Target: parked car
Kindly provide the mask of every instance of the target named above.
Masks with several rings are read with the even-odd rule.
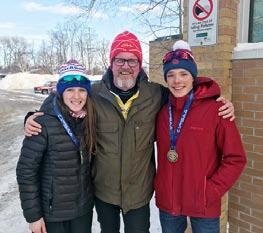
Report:
[[[56,89],[57,81],[48,81],[42,86],[40,86],[34,87],[34,91],[35,93],[48,94],[55,91]]]

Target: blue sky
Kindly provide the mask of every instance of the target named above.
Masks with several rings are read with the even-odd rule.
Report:
[[[65,1],[53,0],[34,0],[30,1],[26,0],[10,0],[1,5],[0,22],[0,36],[20,36],[29,39],[39,40],[44,39],[47,37],[49,31],[55,28],[58,23],[62,23],[78,13],[80,9],[65,4]],[[148,38],[143,34],[139,33],[142,31],[142,26],[138,26],[138,22],[135,21],[131,13],[128,14],[127,11],[131,12],[135,9],[128,8],[123,6],[117,10],[115,14],[108,14],[107,12],[97,11],[89,20],[90,25],[95,31],[99,39],[103,39],[104,38],[111,41],[117,33],[121,32],[127,29],[137,34],[140,38],[142,40],[147,42],[150,38]]]

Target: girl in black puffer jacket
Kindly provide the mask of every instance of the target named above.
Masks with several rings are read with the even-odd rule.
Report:
[[[91,180],[90,167],[91,159],[96,147],[96,132],[95,128],[96,124],[94,105],[90,95],[91,88],[89,79],[86,76],[84,67],[72,59],[66,64],[61,66],[59,73],[60,77],[57,86],[57,95],[53,95],[48,97],[41,109],[46,114],[36,119],[42,126],[42,131],[38,136],[28,137],[24,139],[20,157],[17,166],[17,180],[19,185],[20,197],[24,216],[29,224],[30,230],[36,233],[87,233],[91,232],[93,201],[93,194]]]

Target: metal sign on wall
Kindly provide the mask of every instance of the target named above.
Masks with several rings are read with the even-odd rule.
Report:
[[[210,45],[216,44],[217,40],[217,29],[218,27],[217,23],[218,13],[218,0],[189,0],[189,9],[188,16],[189,14],[188,35],[188,41],[191,46],[195,46]]]

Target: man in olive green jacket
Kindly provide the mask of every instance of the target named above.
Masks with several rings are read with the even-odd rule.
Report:
[[[93,95],[96,106],[97,116],[97,151],[94,156],[93,165],[93,180],[95,196],[95,205],[101,228],[101,233],[119,233],[120,227],[120,212],[122,212],[124,224],[125,233],[149,233],[150,223],[150,212],[149,203],[153,193],[153,178],[155,173],[154,152],[155,120],[157,114],[165,98],[166,91],[161,85],[149,82],[148,78],[141,67],[142,63],[142,52],[140,43],[136,36],[126,31],[117,35],[112,44],[110,54],[110,66],[100,84],[93,85]],[[25,131],[28,136],[40,130],[35,128],[40,126],[32,122],[34,118],[30,118],[26,123]],[[233,116],[233,105],[229,103],[222,109],[227,108],[225,117]]]
[[[97,151],[94,158],[93,169],[93,180],[96,199],[95,204],[98,214],[98,218],[103,233],[115,233],[119,232],[120,220],[120,210],[122,210],[126,233],[149,232],[150,225],[149,220],[150,213],[149,204],[153,191],[153,178],[155,173],[154,154],[155,119],[156,115],[160,109],[162,98],[162,89],[161,85],[149,82],[147,76],[141,68],[142,62],[142,53],[140,43],[135,35],[127,31],[118,35],[114,40],[111,47],[110,61],[111,65],[104,76],[101,83],[93,86],[94,97],[97,113]]]

